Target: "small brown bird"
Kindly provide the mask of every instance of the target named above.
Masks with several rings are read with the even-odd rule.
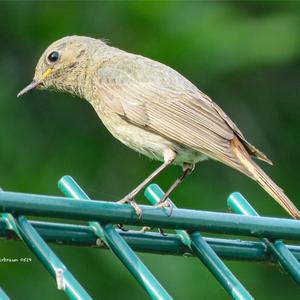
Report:
[[[186,176],[192,172],[196,163],[210,158],[221,162],[241,172],[257,182],[294,218],[300,219],[300,212],[284,193],[251,158],[257,158],[271,164],[270,160],[260,151],[248,142],[235,124],[223,111],[220,107],[188,80],[170,67],[139,55],[132,54],[110,46],[100,40],[87,37],[75,36],[69,36],[56,41],[48,47],[41,57],[37,65],[33,82],[19,93],[18,97],[35,88],[42,89],[48,89],[67,92],[85,99],[91,104],[102,121],[113,136],[129,147],[155,160],[163,161],[164,163],[121,201],[129,203],[134,207],[138,215],[141,216],[141,208],[135,203],[134,198],[146,185],[171,164],[182,166],[183,174],[174,182],[161,201],[163,203],[174,189],[181,183]]]

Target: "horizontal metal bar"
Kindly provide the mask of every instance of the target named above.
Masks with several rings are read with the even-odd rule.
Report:
[[[102,238],[107,245],[111,250],[124,265],[134,277],[141,286],[147,292],[151,299],[166,300],[172,298],[134,252],[118,232],[114,228],[112,224],[105,224],[92,221],[89,221],[89,225],[95,232],[98,236]],[[67,196],[76,199],[83,199],[90,200],[87,195],[80,187],[71,176],[65,176],[60,179],[58,185],[59,189]]]
[[[141,205],[143,215],[141,219],[138,218],[134,210],[130,205],[111,202],[84,200],[77,200],[76,202],[67,198],[8,192],[2,192],[0,195],[0,211],[4,212],[42,216],[86,220],[92,220],[105,222],[144,226],[179,229],[196,230],[200,231],[253,236],[259,237],[278,238],[296,240],[300,240],[300,222],[296,220],[262,217],[245,216],[234,214],[199,211],[183,209],[174,209],[172,215],[168,217],[168,213],[164,209],[160,209],[149,206]]]
[[[94,233],[93,229],[88,226],[63,223],[59,223],[35,221],[29,221],[30,223],[47,242],[56,243],[59,245],[66,245],[89,246],[99,248],[108,249],[105,245]],[[129,231],[125,232],[120,230],[116,230],[135,251],[150,253],[172,255],[180,255],[193,256],[191,250],[182,244],[181,240],[175,234],[167,234],[167,236],[162,236],[161,234],[152,232],[142,233],[138,231]],[[237,239],[230,239],[203,237],[207,242],[217,253],[221,257],[225,259],[234,260],[265,261],[273,261],[272,255],[268,254],[265,245],[261,242],[248,241]],[[17,235],[13,232],[6,229],[6,225],[4,221],[0,219],[0,238],[18,239]],[[296,258],[300,261],[300,246],[296,245],[286,245]]]
[[[96,246],[97,237],[94,233],[92,229],[87,226],[80,225],[76,225],[64,223],[60,223],[37,221],[29,221],[29,222],[47,242],[51,242],[59,244],[75,245],[92,246]],[[0,237],[3,238],[13,239],[17,239],[16,233],[8,229],[6,224],[4,220],[0,218]]]
[[[199,232],[194,231],[187,236],[187,232],[180,230],[175,231],[179,237],[182,236],[187,243],[191,245],[193,252],[208,269],[218,281],[221,285],[233,299],[244,300],[253,300],[253,298],[250,294],[242,284],[230,270],[206,241]],[[150,200],[152,204],[157,204],[163,198],[164,194],[163,190],[159,186],[155,184],[150,184],[147,188],[145,192],[145,196]],[[168,198],[169,203],[172,208],[176,208],[175,204]]]
[[[287,247],[281,240],[271,241],[266,238],[261,239],[265,244],[271,253],[277,258],[281,265],[290,275],[294,279],[299,286],[300,284],[300,264],[295,257]],[[227,200],[228,205],[231,207],[234,212],[245,215],[259,216],[255,210],[245,198],[239,193],[235,192],[230,195]]]

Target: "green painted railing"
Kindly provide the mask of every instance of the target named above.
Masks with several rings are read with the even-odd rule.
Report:
[[[262,241],[267,247],[270,252],[277,258],[281,265],[291,276],[300,286],[300,264],[296,258],[288,248],[281,240],[277,240],[271,241],[267,238],[263,238]],[[228,199],[227,202],[230,208],[235,212],[240,214],[254,216],[258,216],[258,213],[254,209],[240,193],[232,193]]]
[[[220,213],[182,209],[174,209],[171,216],[164,210],[144,205],[140,205],[143,212],[143,218],[139,219],[133,209],[130,205],[111,202],[87,200],[72,200],[68,198],[20,193],[8,192],[2,192],[0,195],[0,211],[4,212],[20,214],[28,214],[38,216],[85,220],[87,221],[91,220],[116,224],[123,224],[177,229],[196,230],[204,232],[209,232],[241,235],[245,236],[264,237],[280,239],[300,240],[300,224],[299,220],[283,219],[266,217],[248,216],[224,213]]]
[[[47,244],[38,233],[34,227],[29,223],[23,215],[19,215],[15,216],[15,218],[11,215],[6,214],[2,214],[2,217],[7,226],[7,229],[15,232],[26,244],[29,248],[36,256],[41,262],[49,272],[56,280],[57,288],[66,292],[70,299],[87,300],[92,299],[89,295],[50,248]],[[4,192],[0,191],[0,194]]]
[[[94,230],[95,234],[105,242],[105,243],[113,252],[136,279],[139,283],[146,291],[152,299],[172,299],[170,295],[165,290],[138,257],[118,232],[114,228],[112,224],[93,222],[89,222],[89,226]],[[76,199],[84,199],[89,200],[89,197],[85,193],[70,176],[65,176],[59,181],[58,186],[63,193],[67,196]]]
[[[45,241],[59,245],[73,245],[107,249],[105,243],[95,234],[93,229],[88,226],[58,223],[35,221],[29,221]],[[131,230],[126,232],[120,230],[116,230],[130,246],[134,251],[158,254],[163,254],[181,256],[194,256],[192,250],[183,244],[180,238],[176,235],[168,233],[166,237],[158,233],[150,232],[142,233],[138,231]],[[268,252],[267,248],[263,242],[248,241],[237,239],[214,238],[204,237],[206,241],[221,258],[229,260],[261,261],[270,262],[276,261],[276,259],[272,254]],[[4,221],[0,219],[0,237],[10,239],[18,239],[17,235],[9,230],[6,229],[6,225]],[[298,261],[300,261],[300,246],[294,245],[285,245]]]
[[[195,231],[188,233],[185,231],[180,230],[176,230],[177,235],[181,238],[183,242],[191,248],[193,252],[202,262],[210,271],[230,295],[235,299],[245,299],[249,300],[253,299],[249,293],[223,262],[215,252],[205,240],[199,232]],[[145,196],[150,200],[153,205],[158,204],[164,193],[159,187],[158,185],[152,184],[145,190]],[[172,201],[169,198],[168,200],[173,209],[176,207]]]
[[[279,239],[300,240],[300,222],[295,220],[264,217],[260,217],[240,193],[232,193],[228,199],[228,204],[235,214],[179,209],[171,202],[173,207],[171,216],[169,208],[157,208],[142,204],[143,217],[139,219],[130,205],[91,200],[75,181],[69,176],[64,176],[59,182],[58,186],[67,197],[57,197],[0,191],[0,237],[10,239],[21,239],[37,257],[54,278],[58,289],[64,291],[70,299],[92,299],[50,248],[47,242],[63,245],[79,245],[110,249],[129,271],[152,299],[173,299],[133,251],[182,256],[196,256],[206,266],[233,299],[253,299],[247,290],[228,268],[221,259],[241,260],[268,262],[280,265],[300,286],[300,245],[288,245]],[[164,235],[158,233],[133,230],[125,232],[115,228],[114,224],[119,224],[174,229],[175,233]],[[79,225],[54,222],[32,221],[26,219],[25,215],[85,220],[88,225]],[[203,232],[208,232],[255,237],[259,238],[258,242],[227,238],[211,238],[203,237]],[[163,191],[156,185],[152,184],[145,191],[145,196],[155,205],[163,195]],[[9,299],[5,293],[0,287],[0,299]]]
[[[10,299],[1,287],[0,290],[0,299],[3,300],[10,300]]]

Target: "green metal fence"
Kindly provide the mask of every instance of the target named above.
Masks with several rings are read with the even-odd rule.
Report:
[[[0,191],[0,209],[2,213],[0,220],[0,238],[21,239],[36,256],[55,280],[57,288],[65,292],[70,299],[92,299],[87,292],[74,277],[63,263],[48,246],[47,242],[72,245],[95,246],[111,250],[134,277],[151,299],[173,299],[135,253],[135,251],[146,252],[155,254],[188,255],[197,257],[208,269],[233,299],[253,299],[251,295],[225,264],[222,259],[262,261],[277,263],[300,285],[300,246],[284,244],[281,239],[300,240],[300,222],[295,220],[264,217],[260,217],[240,193],[232,193],[228,198],[228,205],[234,213],[220,213],[182,209],[176,208],[174,204],[169,200],[172,206],[172,215],[169,208],[155,208],[150,205],[142,205],[143,217],[139,219],[130,205],[90,200],[88,196],[70,176],[65,176],[58,182],[58,187],[66,197],[57,197]],[[114,224],[145,226],[174,229],[174,233],[165,236],[159,233],[143,232],[132,230],[126,232],[115,228]],[[26,219],[25,214],[29,215],[70,219],[78,219],[87,221],[87,226],[54,222],[30,221]],[[203,237],[201,232],[209,232],[256,237],[259,241],[253,241]],[[164,193],[157,185],[153,184],[145,190],[145,196],[152,204],[156,204]],[[0,299],[9,299],[5,293],[0,287]]]

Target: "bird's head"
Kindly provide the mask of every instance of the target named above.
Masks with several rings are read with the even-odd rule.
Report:
[[[74,36],[69,36],[58,40],[53,43],[44,51],[37,64],[33,81],[16,95],[19,97],[34,89],[46,89],[57,90],[67,92],[81,96],[82,81],[86,76],[86,70],[91,54],[95,48],[95,41],[100,41],[88,37]]]

